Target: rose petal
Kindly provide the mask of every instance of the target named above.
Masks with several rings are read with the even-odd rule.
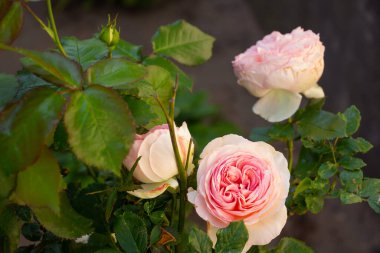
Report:
[[[240,142],[244,142],[245,140],[244,138],[238,135],[234,134],[229,134],[222,137],[217,138],[208,143],[203,150],[200,156],[200,158],[203,158],[211,153],[216,149],[225,145],[234,144],[239,144]]]
[[[253,107],[253,112],[259,115],[270,122],[278,122],[286,119],[292,116],[296,112],[300,105],[302,97],[300,94],[295,93],[284,90],[273,90],[258,100]]]
[[[244,248],[243,252],[247,252],[252,245],[265,245],[271,242],[275,238],[279,235],[285,225],[287,218],[287,210],[285,204],[277,213],[262,220],[254,224],[249,225],[245,224],[249,234],[249,238]]]
[[[308,98],[313,98],[317,99],[324,98],[325,96],[323,89],[317,84],[314,86],[313,86],[302,93]]]
[[[138,189],[133,191],[128,191],[128,193],[142,199],[149,199],[154,198],[162,194],[169,187],[176,189],[178,186],[178,182],[175,178],[170,178],[169,180],[159,183],[143,184],[141,185],[142,189]]]

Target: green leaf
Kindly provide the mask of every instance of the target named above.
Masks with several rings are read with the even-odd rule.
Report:
[[[256,128],[253,128],[250,135],[250,140],[255,141],[272,142],[273,140],[269,135],[269,134],[271,127],[260,127]]]
[[[299,194],[304,192],[310,188],[312,184],[312,180],[309,178],[304,178],[297,186],[294,193],[294,197],[298,197],[296,196],[299,195]]]
[[[165,26],[161,26],[152,39],[153,51],[156,53],[165,55],[173,58],[183,64],[191,66],[201,64],[206,61],[211,57],[214,38],[204,33],[197,28],[181,20]]]
[[[317,141],[319,140],[330,139],[341,137],[346,137],[346,122],[338,116],[326,111],[313,111],[305,114],[296,124],[298,126],[298,130],[301,135]]]
[[[94,166],[100,169],[109,170],[119,176],[122,163],[134,139],[135,128],[131,114],[126,103],[114,92],[106,88],[99,86],[93,86],[83,91],[78,91],[73,94],[65,115],[64,121],[69,137],[69,143],[77,157],[89,165]]]
[[[344,119],[347,121],[347,125],[346,129],[347,135],[351,135],[355,133],[358,129],[360,125],[361,117],[360,112],[357,108],[357,107],[353,105],[348,108],[347,108],[343,114],[344,115]]]
[[[123,253],[120,251],[115,249],[109,248],[111,249],[104,249],[98,250],[94,253]]]
[[[24,237],[30,241],[40,241],[43,234],[43,233],[40,228],[40,225],[36,223],[24,223],[21,230]]]
[[[20,2],[14,2],[13,0],[11,5],[2,18],[0,15],[0,43],[11,44],[18,35],[20,33],[23,23],[23,9]]]
[[[120,39],[114,50],[112,52],[112,57],[115,58],[123,57],[127,57],[135,61],[141,61],[142,57],[142,46],[134,45],[124,40]]]
[[[321,178],[326,179],[330,178],[335,175],[338,171],[338,167],[335,164],[328,161],[328,162],[323,163],[318,169],[318,174]]]
[[[16,78],[12,75],[4,74],[0,73],[0,108],[7,104],[10,101],[14,98],[17,92],[19,85]]]
[[[344,168],[348,170],[358,170],[366,166],[366,162],[365,164],[362,159],[348,156],[346,156],[344,157],[337,162]]]
[[[0,150],[2,150],[2,154],[0,157],[0,167],[7,176],[16,172],[35,162],[44,144],[48,143],[58,123],[63,106],[65,102],[62,96],[51,89],[47,88],[40,88],[32,91],[25,95],[20,102],[5,109],[0,116]]]
[[[218,230],[216,235],[217,237],[217,242],[215,246],[215,252],[218,253],[228,252],[231,253],[241,253],[248,239],[248,232],[243,221],[233,222],[226,228]]]
[[[81,81],[82,77],[81,73],[77,64],[63,56],[59,54],[51,52],[40,52],[30,51],[23,49],[16,49],[16,51],[27,57],[20,60],[22,64],[26,69],[40,77],[59,86],[64,86],[71,89],[78,89],[81,85]]]
[[[189,90],[192,90],[193,84],[193,83],[192,79],[183,72],[179,67],[169,60],[163,57],[157,56],[152,56],[145,59],[144,58],[143,64],[148,65],[153,65],[158,66],[165,69],[166,70],[170,73],[173,80],[177,80],[176,79],[178,75],[178,84],[180,88],[183,87]]]
[[[21,205],[26,204],[31,207],[47,207],[57,214],[59,214],[59,192],[62,187],[62,178],[61,178],[59,166],[51,151],[44,149],[36,162],[25,170],[18,173],[17,180],[17,186],[14,193],[14,197]]]
[[[337,146],[337,152],[344,155],[351,155],[357,153],[366,153],[371,149],[373,148],[373,145],[364,139],[360,137],[356,138],[348,137],[350,138],[344,138],[339,140]]]
[[[79,40],[74,37],[66,37],[61,40],[63,47],[69,58],[77,62],[81,65],[84,70],[98,61],[106,57],[108,53],[108,49],[107,45],[98,39],[97,38],[93,38],[85,40]]]
[[[15,210],[13,206],[8,206],[1,210],[0,211],[0,241],[1,249],[0,247],[1,252],[6,253],[11,253],[15,252],[19,244],[21,226],[22,222],[17,216]]]
[[[344,171],[340,172],[340,180],[345,189],[349,192],[357,192],[360,190],[362,183],[363,176],[363,172],[360,170],[356,171],[352,171],[342,170]]]
[[[376,194],[380,193],[380,179],[376,178],[366,178],[363,180],[362,187],[362,188],[360,192],[360,196],[363,197],[369,197]]]
[[[324,205],[324,198],[319,196],[306,196],[305,199],[306,205],[308,209],[309,210],[314,214],[316,214],[321,211]]]
[[[377,213],[380,214],[380,194],[375,194],[377,195],[373,195],[368,199],[368,203],[371,208]]]
[[[153,211],[149,216],[149,217],[153,224],[159,224],[164,226],[168,226],[169,225],[169,221],[166,216],[164,211]]]
[[[26,93],[31,90],[38,87],[45,86],[52,88],[56,87],[52,84],[38,77],[34,74],[24,69],[21,69],[23,70],[17,72],[16,77],[19,84],[19,88],[16,95],[16,99],[20,98],[21,97]]]
[[[87,74],[88,82],[92,84],[96,84],[101,85],[108,87],[118,88],[122,88],[133,82],[140,80],[146,75],[146,71],[144,66],[122,59],[106,59],[96,63],[87,70]]]
[[[313,253],[313,250],[309,247],[303,242],[293,238],[285,237],[286,238],[282,238],[280,242],[276,248],[275,247],[274,253]]]
[[[1,200],[5,199],[9,199],[8,198],[14,189],[16,185],[16,174],[13,174],[7,175],[5,171],[0,168],[0,186],[1,184],[0,191],[0,202],[1,204]]]
[[[160,240],[161,234],[161,226],[159,225],[155,225],[152,230],[150,236],[150,245],[154,245],[155,244]]]
[[[141,99],[139,99],[133,96],[125,96],[124,99],[127,103],[130,110],[138,126],[149,128],[149,126],[154,126],[157,119],[157,115],[152,112],[151,111],[151,107],[148,103]]]
[[[48,230],[57,236],[62,238],[71,239],[75,239],[84,235],[89,234],[93,231],[92,227],[92,223],[90,219],[85,218],[77,213],[71,206],[69,201],[63,191],[60,195],[60,214],[58,215],[50,209],[45,207],[41,208],[32,207],[32,211],[36,216],[39,222]]]
[[[212,253],[212,243],[210,239],[206,233],[202,230],[199,229],[193,226],[189,233],[189,252],[194,253]]]
[[[148,241],[147,229],[145,223],[140,217],[135,214],[131,212],[126,212],[118,218],[115,224],[114,229],[118,243],[120,244],[121,248],[127,252],[134,253],[141,253],[146,252]]]
[[[115,204],[117,200],[117,190],[118,189],[114,188],[111,193],[107,199],[106,207],[105,212],[105,217],[107,222],[108,222],[112,214],[114,207]]]
[[[340,194],[340,199],[343,204],[349,204],[358,203],[362,201],[362,198],[359,196],[353,193],[345,192],[346,191],[341,191]]]

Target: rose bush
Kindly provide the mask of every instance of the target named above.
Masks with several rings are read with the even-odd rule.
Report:
[[[243,220],[247,228],[249,235],[244,251],[248,250],[252,245],[262,245],[267,244],[280,233],[287,220],[287,210],[285,206],[285,200],[288,194],[290,175],[287,166],[287,161],[282,153],[278,152],[270,145],[263,142],[252,142],[237,135],[228,135],[215,139],[208,144],[202,152],[197,175],[197,183],[198,187],[196,191],[189,189],[188,200],[193,203],[199,216],[208,222],[208,234],[215,244],[217,229],[227,227],[231,222]]]
[[[238,83],[243,86],[253,95],[260,98],[253,108],[254,112],[271,122],[276,122],[284,120],[294,114],[299,107],[302,97],[299,93],[303,93],[307,98],[320,98],[324,97],[324,93],[321,87],[317,83],[321,76],[324,68],[324,47],[320,40],[318,35],[309,30],[305,32],[302,28],[298,27],[288,34],[282,34],[278,32],[273,32],[262,39],[243,53],[237,56],[233,62],[234,71],[238,79]]]
[[[134,171],[133,176],[139,181],[146,184],[142,184],[142,189],[131,191],[129,193],[141,198],[153,198],[161,194],[169,187],[175,188],[179,185],[174,177],[178,174],[178,171],[171,141],[169,129],[167,124],[156,126],[146,133],[142,135],[136,134],[134,142],[127,156],[124,161],[124,165],[129,169],[131,169],[138,158],[141,157]],[[191,164],[193,157],[193,143],[189,152],[188,148],[191,139],[191,135],[185,122],[181,127],[175,127],[178,146],[182,161],[185,162],[188,154],[189,154],[189,164]]]

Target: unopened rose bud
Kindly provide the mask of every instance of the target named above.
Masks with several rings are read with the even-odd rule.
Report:
[[[99,38],[104,42],[110,47],[114,46],[119,42],[120,36],[119,32],[116,28],[116,17],[112,22],[109,17],[107,26],[103,27],[100,33],[100,34]]]

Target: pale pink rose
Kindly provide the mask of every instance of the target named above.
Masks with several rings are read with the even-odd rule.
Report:
[[[243,220],[249,233],[249,238],[245,246],[244,253],[253,245],[266,245],[279,234],[287,221],[287,210],[285,204],[289,189],[289,182],[290,176],[287,166],[287,161],[283,154],[277,151],[270,145],[263,142],[252,142],[237,135],[227,135],[215,139],[208,144],[202,152],[197,175],[197,191],[189,189],[188,200],[193,203],[199,216],[208,222],[208,234],[215,244],[217,230],[228,226],[230,222]]]
[[[238,83],[246,88],[253,95],[261,98],[253,107],[254,112],[259,115],[272,122],[281,121],[291,116],[298,109],[302,96],[298,93],[303,93],[306,97],[313,98],[320,98],[324,97],[324,93],[321,87],[317,83],[321,76],[324,68],[324,47],[320,40],[318,35],[309,30],[305,31],[299,27],[287,34],[282,34],[276,31],[266,36],[244,52],[236,57],[233,63],[234,72],[238,78]]]
[[[141,158],[134,172],[133,176],[139,181],[146,184],[141,185],[143,189],[136,190],[130,193],[141,198],[152,198],[159,195],[169,187],[173,187],[174,188],[178,186],[178,182],[173,178],[178,174],[178,170],[172,145],[168,125],[164,124],[153,128],[145,134],[141,135],[136,134],[135,140],[127,156],[124,161],[124,165],[129,169],[131,169],[137,158],[141,156]],[[185,163],[188,153],[188,149],[191,136],[186,123],[183,123],[181,127],[175,127],[177,142],[182,161]],[[190,151],[189,163],[192,164],[193,152],[193,144]]]

